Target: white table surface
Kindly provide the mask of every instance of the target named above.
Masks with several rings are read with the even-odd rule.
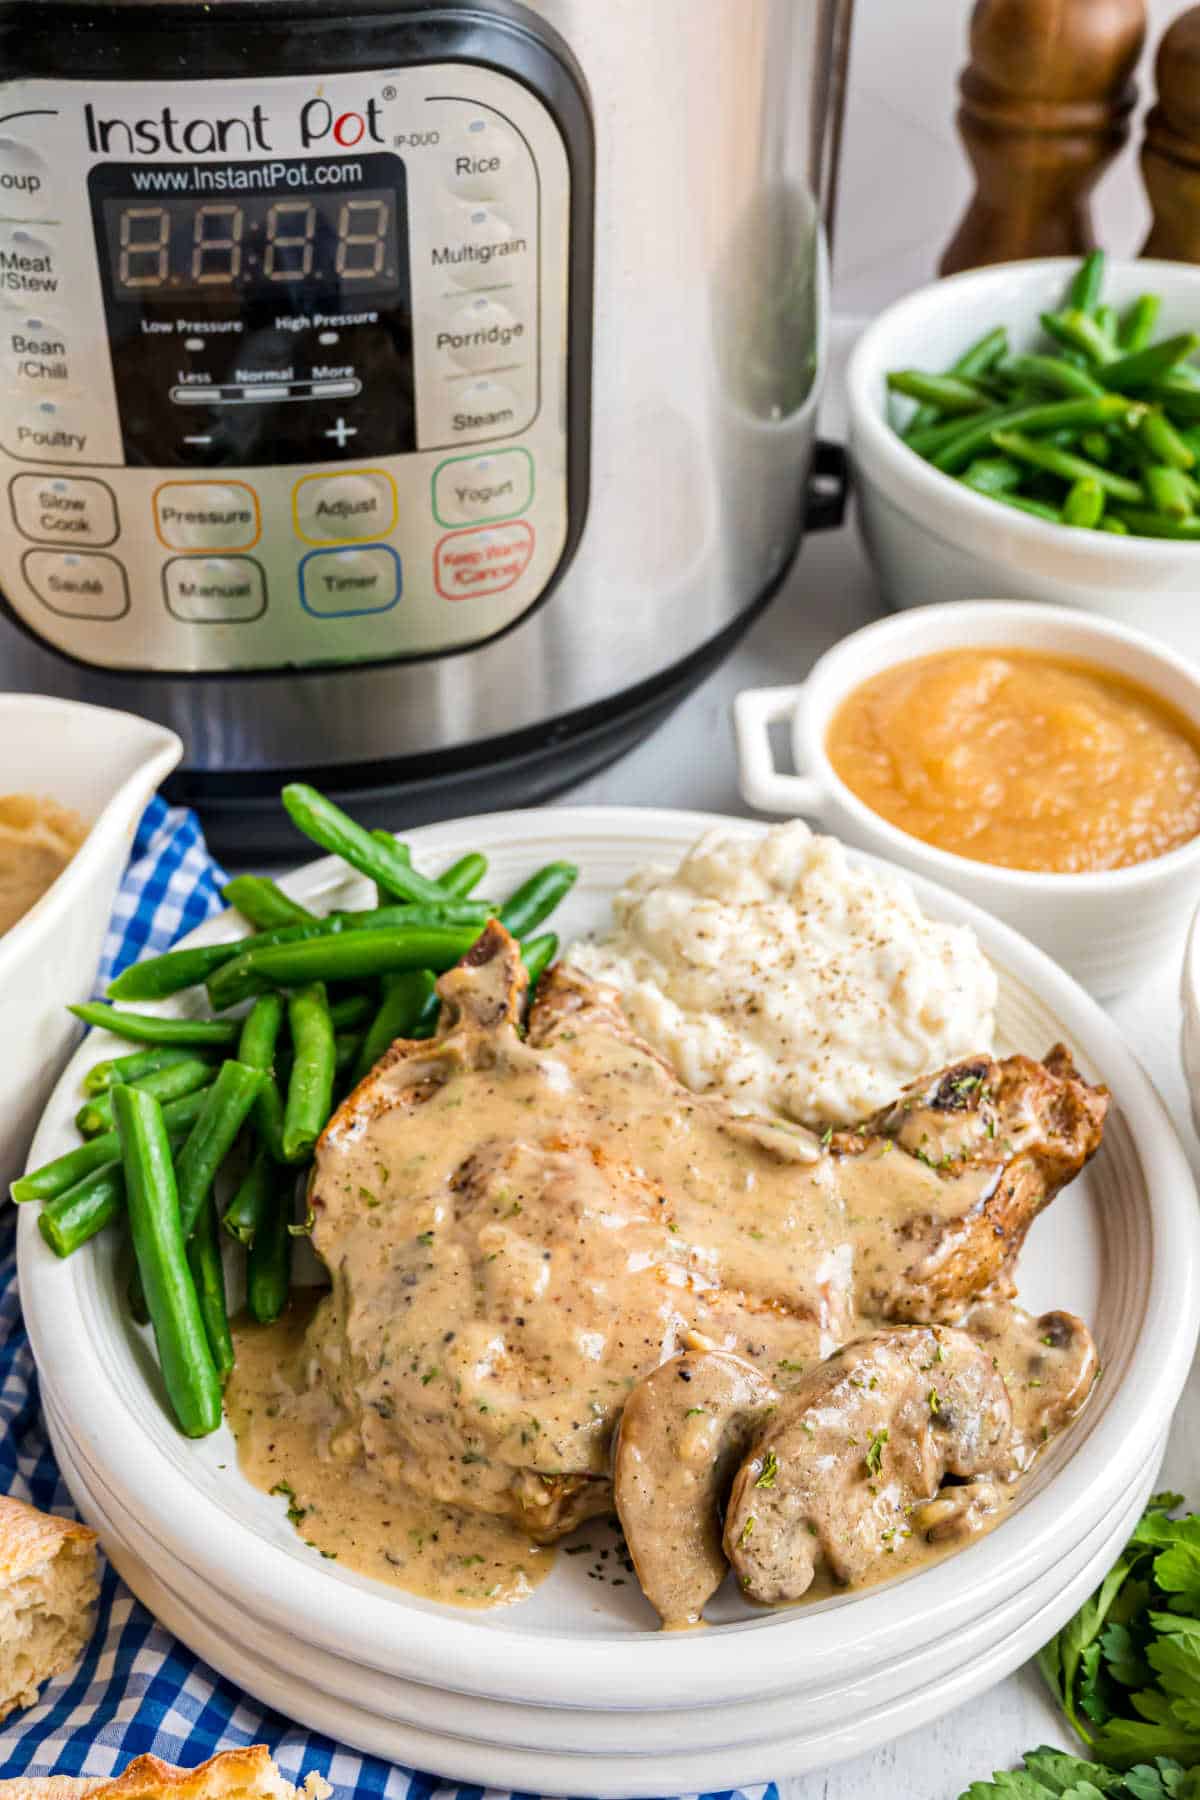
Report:
[[[562,797],[562,803],[653,804],[754,816],[739,798],[730,712],[733,696],[742,688],[801,680],[825,647],[877,615],[882,606],[852,519],[844,529],[808,539],[783,591],[731,656],[654,734],[616,763]],[[1045,1742],[1078,1750],[1033,1665],[1027,1665],[987,1693],[944,1718],[879,1750],[820,1773],[778,1782],[783,1800],[954,1800],[970,1782],[1019,1763],[1022,1752]],[[1200,1147],[1193,1132],[1180,1058],[1179,981],[1182,941],[1146,988],[1126,996],[1109,1008],[1152,1077],[1174,1118],[1195,1172],[1200,1176]],[[1162,1482],[1177,1489],[1200,1511],[1200,1378],[1195,1367],[1176,1419]],[[831,377],[826,429],[838,435],[837,368]],[[839,353],[846,343],[845,327],[837,333]]]

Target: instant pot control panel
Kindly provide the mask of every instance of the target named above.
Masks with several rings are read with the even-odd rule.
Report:
[[[116,669],[195,673],[371,662],[447,652],[486,640],[519,619],[545,593],[581,524],[580,459],[586,464],[586,418],[570,389],[578,353],[571,314],[587,310],[577,282],[572,156],[559,124],[534,87],[502,69],[455,60],[314,76],[285,74],[219,82],[23,80],[0,84],[0,583],[9,606],[37,637],[85,663]]]

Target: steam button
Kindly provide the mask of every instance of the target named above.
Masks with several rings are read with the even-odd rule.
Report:
[[[128,587],[123,567],[114,557],[97,553],[72,554],[40,549],[27,551],[21,563],[25,579],[36,596],[52,611],[61,616],[87,620],[110,621],[122,618],[129,609]]]

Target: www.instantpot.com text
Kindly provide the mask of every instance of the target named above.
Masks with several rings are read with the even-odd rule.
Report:
[[[129,176],[132,188],[137,192],[172,193],[221,192],[264,190],[281,187],[302,188],[317,186],[361,184],[365,176],[361,162],[346,160],[330,163],[279,159],[266,163],[216,165],[195,165],[157,169],[151,167],[130,169]]]

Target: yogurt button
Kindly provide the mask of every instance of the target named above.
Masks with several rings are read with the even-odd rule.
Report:
[[[449,458],[438,465],[433,477],[433,508],[436,521],[445,526],[464,525],[506,519],[525,512],[532,503],[534,488],[534,464],[530,452],[519,446],[476,455]]]

